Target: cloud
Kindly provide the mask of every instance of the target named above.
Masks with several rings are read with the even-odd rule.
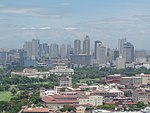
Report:
[[[6,8],[2,7],[4,8],[0,8],[0,13],[7,14],[18,14],[23,15],[36,16],[43,16],[46,12],[47,11],[43,8]]]
[[[1,8],[0,9],[0,13],[3,14],[15,14],[19,15],[34,16],[48,16],[50,18],[59,18],[62,16],[58,14],[53,13],[55,12],[50,12],[48,9],[44,8],[7,8],[3,7]]]
[[[27,27],[20,28],[18,29],[27,30],[49,30],[53,28],[51,27],[45,26],[47,27],[37,27],[25,28]]]
[[[42,27],[38,29],[44,30],[48,30],[53,28],[50,27]]]
[[[77,30],[79,28],[75,27],[66,27],[63,29],[68,30]]]
[[[59,4],[63,6],[68,6],[72,4],[68,2],[64,2],[64,3]]]

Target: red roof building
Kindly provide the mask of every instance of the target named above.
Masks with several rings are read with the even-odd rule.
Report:
[[[29,108],[25,107],[27,108],[23,109],[22,113],[50,113],[48,108]]]

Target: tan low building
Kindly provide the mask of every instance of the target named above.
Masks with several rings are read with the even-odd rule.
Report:
[[[27,107],[23,109],[21,113],[50,113],[48,108],[27,108]]]
[[[49,70],[50,74],[61,75],[59,76],[64,75],[74,75],[74,70],[69,68],[66,67],[68,66],[57,66],[53,69]]]
[[[149,101],[148,97],[149,99],[149,95],[146,91],[140,90],[133,90],[132,93],[132,97],[134,102],[145,102],[143,103],[148,104],[148,99]]]
[[[67,95],[55,94],[51,94],[53,95],[44,96],[43,95],[42,100],[47,107],[51,110],[57,110],[61,108],[63,108],[64,105],[69,105],[78,104],[79,103],[77,97],[78,99],[77,95]]]
[[[50,75],[49,72],[38,72],[38,70],[30,68],[26,68],[21,72],[11,72],[11,76],[16,75],[18,75],[31,78],[41,78],[48,77]]]
[[[145,85],[150,84],[150,74],[146,74],[142,73],[140,74],[138,74],[136,75],[142,78],[142,84]]]
[[[86,107],[82,106],[78,106],[77,108],[76,106],[76,113],[85,113]]]
[[[79,98],[79,104],[83,105],[86,104],[91,104],[93,106],[103,105],[103,96],[95,95],[90,95],[88,96],[84,97],[86,98]]]
[[[137,87],[142,84],[142,78],[139,76],[133,76],[131,77],[121,77],[120,84],[125,85],[126,85],[127,88],[136,87]]]

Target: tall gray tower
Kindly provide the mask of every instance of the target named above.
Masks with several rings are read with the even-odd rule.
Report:
[[[119,39],[118,42],[118,44],[119,56],[123,56],[123,50],[125,41],[126,43],[126,38],[122,38],[124,39]]]
[[[93,46],[95,46],[94,51],[94,58],[97,59],[97,56],[96,58],[97,54],[97,47],[100,45],[102,45],[102,42],[100,41],[95,41],[95,45]]]
[[[125,62],[128,63],[132,63],[134,60],[134,47],[130,42],[126,42],[124,43],[123,54],[124,59],[125,57]]]
[[[77,54],[81,54],[81,41],[79,40],[74,40],[74,53]]]
[[[88,35],[87,34],[83,41],[83,54],[85,54],[89,55],[90,53],[90,39]]]
[[[107,52],[106,46],[105,46],[102,44],[98,44],[97,46],[97,50],[96,54],[97,52],[96,57],[97,64],[103,64],[101,65],[106,64],[106,50]]]
[[[49,52],[50,54],[51,59],[53,57],[57,57],[58,59],[59,55],[59,45],[55,43],[53,43],[50,45],[50,49],[49,50],[51,51]]]

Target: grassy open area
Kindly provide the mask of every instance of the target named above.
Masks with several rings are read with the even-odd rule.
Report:
[[[0,101],[9,101],[10,100],[12,96],[11,92],[7,91],[1,91],[0,94]]]

